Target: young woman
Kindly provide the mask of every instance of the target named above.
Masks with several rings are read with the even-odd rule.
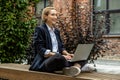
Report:
[[[35,31],[33,39],[34,39],[33,42],[35,50],[36,55],[33,62],[30,67],[30,70],[39,71],[48,72],[52,72],[60,70],[63,70],[64,74],[72,76],[74,76],[78,75],[81,71],[81,69],[80,68],[86,64],[86,61],[71,62],[67,61],[70,60],[74,55],[75,54],[71,54],[66,51],[64,47],[61,39],[59,30],[53,26],[56,24],[57,20],[57,12],[54,7],[47,7],[43,10],[42,15],[42,19],[43,23],[42,25],[35,28]]]

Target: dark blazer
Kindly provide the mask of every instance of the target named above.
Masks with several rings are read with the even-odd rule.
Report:
[[[46,50],[46,49],[50,49],[52,52],[52,46],[50,34],[46,25],[47,24],[43,24],[43,25],[36,27],[35,30],[33,38],[33,44],[35,49],[35,53],[36,55],[30,67],[30,70],[40,71],[38,70],[41,68],[41,64],[44,62],[45,58],[44,59],[44,54]],[[64,49],[62,41],[60,37],[60,31],[59,30],[55,28],[55,32],[54,30],[58,43],[58,50],[61,54]]]

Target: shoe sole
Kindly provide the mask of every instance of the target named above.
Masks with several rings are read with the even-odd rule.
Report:
[[[80,74],[81,70],[77,67],[71,66],[73,67],[68,67],[64,69],[63,68],[63,73],[68,76],[76,76]]]

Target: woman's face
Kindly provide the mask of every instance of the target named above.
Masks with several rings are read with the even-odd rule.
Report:
[[[54,25],[57,21],[57,11],[55,10],[50,10],[49,14],[48,15],[47,17],[46,15],[47,21],[47,23],[51,25]]]

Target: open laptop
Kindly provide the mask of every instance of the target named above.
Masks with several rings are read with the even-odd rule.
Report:
[[[71,60],[68,61],[72,62],[84,60],[87,60],[88,59],[88,55],[89,56],[94,44],[78,44],[78,45],[75,51],[74,56]]]

